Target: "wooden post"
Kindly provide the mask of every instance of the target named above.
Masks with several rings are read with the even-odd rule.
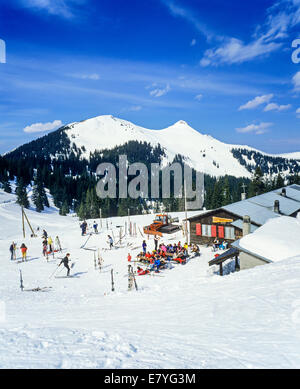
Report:
[[[132,279],[131,269],[131,265],[128,265],[128,291],[131,291],[133,286]]]
[[[25,217],[28,224],[33,235],[33,237],[36,237],[36,234],[35,234],[33,229],[25,212],[23,208],[23,214]]]
[[[97,268],[96,257],[96,253],[94,250],[94,265],[95,271]]]
[[[138,288],[134,273],[133,268],[131,268],[132,277],[133,279],[136,291],[138,291]]]
[[[22,271],[20,269],[20,287],[22,292],[24,288],[23,283],[22,275]]]
[[[220,276],[223,276],[223,267],[221,262],[220,265]]]
[[[23,206],[21,207],[22,213],[22,222],[23,234],[23,238],[27,237],[25,235],[25,231],[24,216],[24,210]]]
[[[111,270],[111,277],[112,291],[113,293],[115,290],[114,285],[113,270],[112,268]]]

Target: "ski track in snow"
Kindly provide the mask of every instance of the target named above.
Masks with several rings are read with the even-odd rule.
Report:
[[[31,210],[26,211],[34,228],[40,226],[40,235],[43,228],[54,238],[58,233],[65,253],[69,251],[76,264],[72,271],[78,278],[49,279],[59,262],[60,253],[47,262],[41,255],[41,237],[23,239],[20,209],[14,202],[14,195],[5,195],[5,202],[0,205],[0,249],[1,255],[0,290],[0,300],[5,303],[5,320],[0,321],[0,368],[300,368],[300,256],[250,270],[219,277],[217,268],[208,268],[208,260],[214,256],[209,248],[201,247],[202,257],[192,259],[184,266],[175,264],[172,269],[160,272],[164,277],[137,277],[138,291],[127,292],[127,247],[107,251],[101,250],[104,261],[102,272],[94,270],[93,251],[80,249],[88,237],[81,237],[78,218],[72,216],[61,217],[53,207],[45,213],[39,214]],[[17,264],[10,261],[8,248],[13,239],[19,246],[24,241],[28,248],[29,262]],[[85,248],[107,248],[107,237],[106,222],[104,219],[102,232],[91,237]],[[48,286],[53,288],[45,292],[22,292],[19,287],[19,269],[22,270],[25,289]],[[153,215],[130,217],[141,227],[153,220]],[[114,234],[117,238],[118,230],[116,226],[125,224],[128,218],[110,218]],[[141,246],[142,238],[137,232],[139,237],[126,239],[135,246]],[[113,267],[116,291],[111,293],[110,272]],[[175,240],[185,241],[179,231]],[[154,246],[153,239],[147,241],[151,250]],[[65,275],[66,269],[62,268],[59,275]],[[140,249],[131,252],[134,258]],[[164,237],[164,241],[168,242],[169,237]]]

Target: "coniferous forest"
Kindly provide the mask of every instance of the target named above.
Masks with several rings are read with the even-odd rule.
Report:
[[[0,186],[8,193],[12,192],[10,181],[16,181],[16,188],[17,202],[26,208],[29,206],[26,188],[30,185],[33,191],[32,199],[37,212],[41,212],[49,205],[46,193],[46,188],[53,197],[54,203],[59,209],[60,215],[65,215],[72,210],[78,214],[81,219],[99,217],[99,212],[101,207],[103,217],[127,215],[128,211],[132,214],[139,214],[153,208],[158,212],[162,203],[167,211],[184,211],[184,200],[172,197],[168,199],[117,199],[99,199],[96,193],[96,186],[99,178],[96,174],[97,166],[103,162],[109,162],[115,165],[118,178],[118,167],[119,155],[126,154],[129,163],[142,162],[150,169],[151,163],[161,163],[165,153],[163,148],[159,145],[155,147],[146,142],[130,141],[121,146],[91,153],[88,159],[82,157],[85,148],[78,148],[66,135],[63,128],[22,146],[0,158]],[[208,175],[204,175],[205,189],[204,208],[213,209],[240,200],[245,187],[248,198],[280,187],[287,183],[300,183],[298,172],[298,164],[287,166],[285,158],[279,158],[274,161],[270,161],[271,157],[261,158],[261,154],[244,149],[234,149],[232,154],[253,173],[251,179],[228,176],[216,178]],[[280,172],[284,171],[289,167],[293,173],[284,179]],[[185,158],[178,154],[173,161],[183,164]],[[256,162],[256,168],[253,172],[253,165],[245,163],[246,159]],[[273,179],[265,178],[271,175]],[[129,176],[128,181],[133,178]]]

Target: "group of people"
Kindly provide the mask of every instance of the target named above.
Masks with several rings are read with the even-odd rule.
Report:
[[[9,249],[11,256],[11,260],[15,260],[17,259],[16,256],[17,244],[14,242],[12,242]],[[20,247],[22,258],[22,262],[26,261],[27,257],[27,248],[25,244],[23,242]]]
[[[154,237],[154,243],[155,247],[153,251],[147,251],[147,242],[143,239],[142,246],[142,251],[137,256],[138,261],[144,262],[149,264],[151,266],[146,270],[159,272],[159,269],[165,267],[167,262],[172,260],[181,263],[185,263],[189,255],[189,248],[187,242],[182,245],[180,241],[177,243],[165,245],[164,243],[158,244],[159,238],[156,234]],[[200,255],[200,250],[198,245],[194,244],[191,251],[196,256]],[[138,275],[142,275],[147,274],[147,271],[139,267],[137,271]],[[132,255],[128,254],[128,261],[131,261],[131,256]]]
[[[88,225],[85,219],[81,224],[80,227],[82,232],[82,236],[86,235],[87,231]],[[98,225],[96,221],[94,221],[93,224],[93,229],[95,234],[98,234]]]
[[[221,242],[218,238],[215,238],[213,242],[213,250],[214,252],[218,250],[226,250],[228,247],[228,242],[225,241],[225,240]]]
[[[49,237],[47,233],[44,229],[43,231],[42,239],[43,238],[42,244],[43,248],[42,253],[43,251],[43,256],[46,257],[51,253],[54,253],[54,251],[62,251],[60,240],[58,236],[56,236],[55,241],[55,247],[53,247],[53,241],[50,235]]]

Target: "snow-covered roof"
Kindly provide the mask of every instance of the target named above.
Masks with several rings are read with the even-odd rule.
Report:
[[[237,220],[231,223],[231,225],[240,229],[243,229],[243,221],[241,219],[237,219]],[[250,231],[251,233],[255,231],[258,227],[252,224],[251,225]]]
[[[248,199],[231,204],[221,207],[225,210],[243,218],[243,216],[247,215],[250,217],[251,221],[259,225],[263,225],[266,221],[272,218],[276,218],[280,217],[280,215],[267,207],[257,204]],[[300,203],[299,208],[300,210]]]
[[[293,185],[278,189],[231,204],[221,207],[224,209],[241,217],[247,215],[250,217],[251,221],[259,225],[263,225],[268,219],[277,218],[282,215],[290,216],[300,210],[300,185]],[[277,199],[279,202],[280,214],[274,212],[274,204]],[[286,192],[286,196],[281,195],[284,188]]]
[[[260,227],[254,232],[245,236],[238,241],[238,244],[233,244],[233,246],[251,253],[254,255],[265,258],[270,261],[273,262],[300,255],[300,246],[299,242],[300,232],[300,219],[286,216],[272,219],[268,221],[261,227]]]

